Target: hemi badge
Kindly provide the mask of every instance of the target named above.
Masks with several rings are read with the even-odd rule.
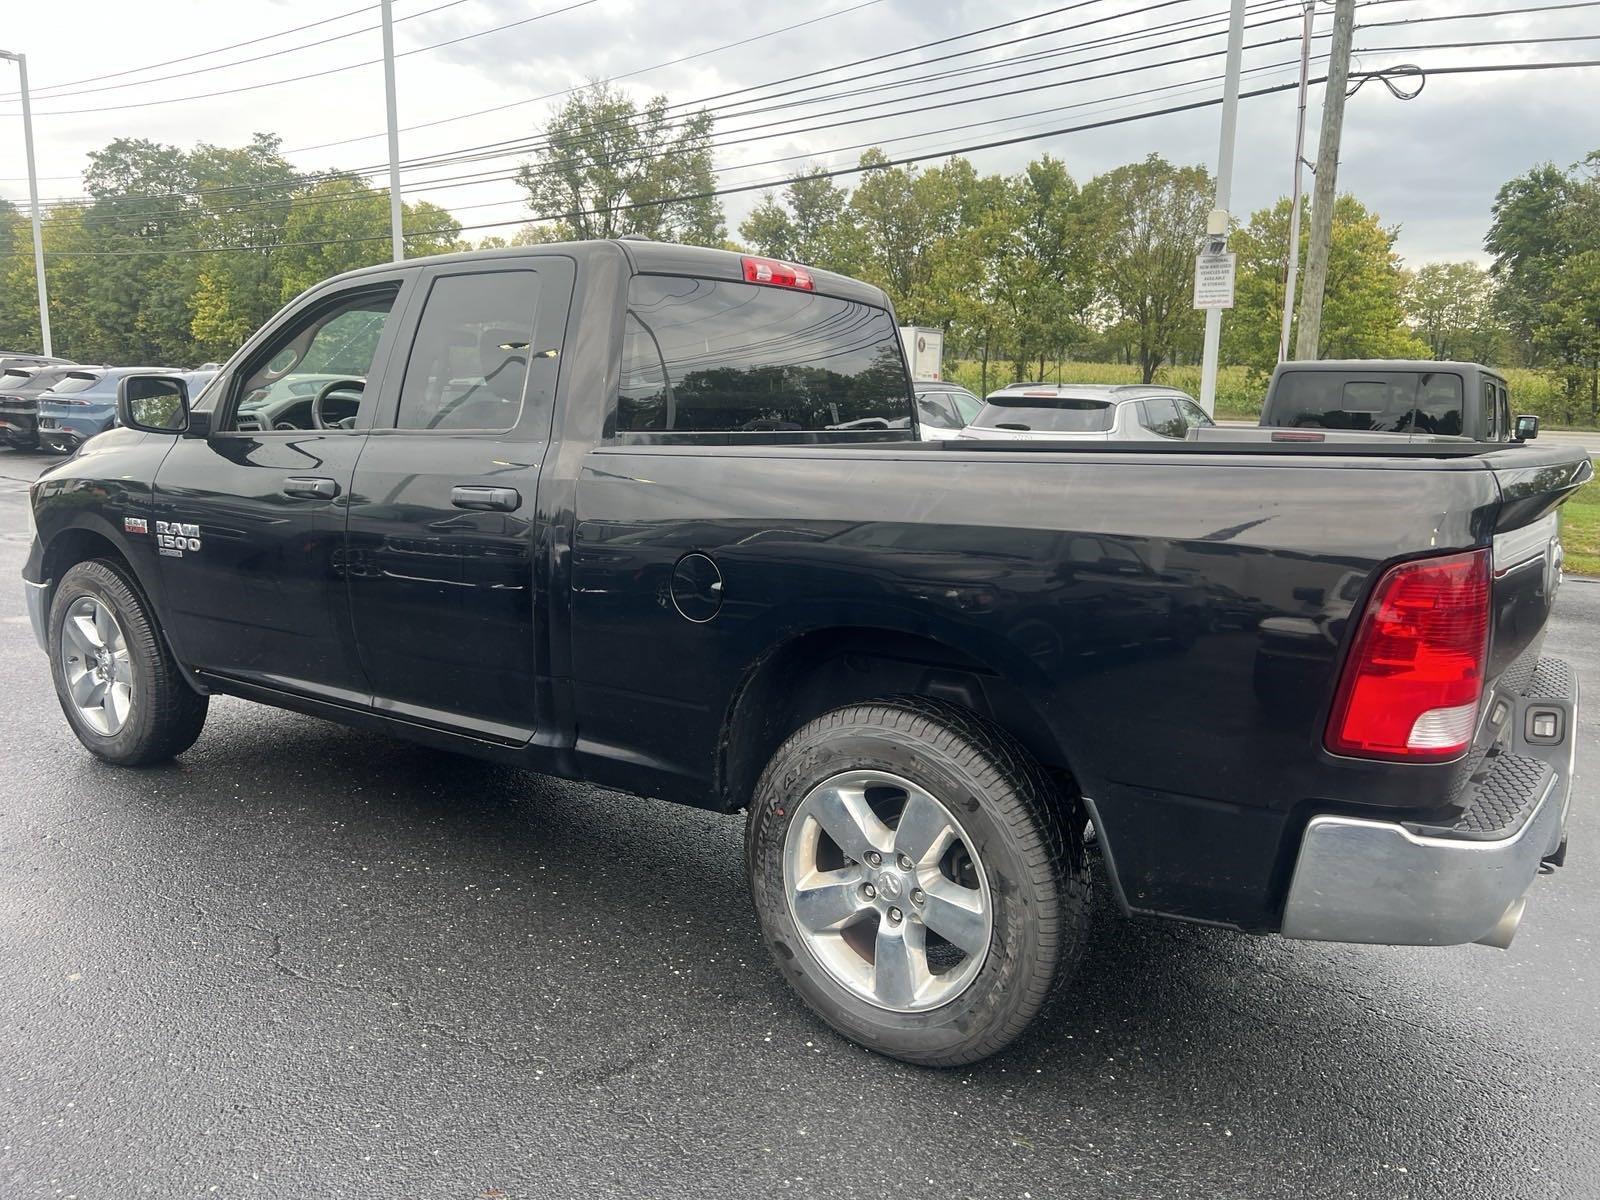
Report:
[[[135,517],[124,517],[124,533],[135,534],[148,534],[148,524],[146,519]]]

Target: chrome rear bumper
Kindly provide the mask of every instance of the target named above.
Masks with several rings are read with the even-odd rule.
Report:
[[[1290,885],[1281,933],[1290,938],[1404,945],[1447,945],[1481,941],[1504,947],[1520,916],[1523,897],[1542,863],[1562,850],[1574,764],[1578,692],[1575,675],[1560,660],[1542,659],[1526,694],[1515,701],[1513,747],[1493,761],[1461,821],[1448,829],[1335,815],[1317,815],[1308,823]],[[1559,741],[1530,740],[1534,716],[1555,712],[1562,736]]]

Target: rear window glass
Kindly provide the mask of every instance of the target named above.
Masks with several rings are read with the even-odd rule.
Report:
[[[1461,377],[1441,372],[1363,372],[1358,378],[1334,371],[1292,371],[1279,375],[1264,426],[1458,435],[1463,432]]]
[[[885,309],[806,292],[738,282],[637,275],[630,284],[616,422],[616,433],[727,433],[910,430],[911,393],[897,330]]]
[[[98,376],[83,377],[79,376],[69,376],[56,382],[50,390],[58,394],[70,394],[87,391],[94,387],[100,381]]]
[[[1020,432],[1107,432],[1113,427],[1114,407],[1110,403],[1085,398],[991,395],[972,424],[978,427],[1014,430]]]

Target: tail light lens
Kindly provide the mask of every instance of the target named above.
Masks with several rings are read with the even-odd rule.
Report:
[[[777,260],[746,255],[742,260],[744,279],[749,282],[794,288],[809,291],[814,290],[814,282],[809,272],[802,266]]]
[[[1337,693],[1325,739],[1328,750],[1342,755],[1400,761],[1433,762],[1456,758],[1471,745],[1483,688],[1488,645],[1491,569],[1487,549],[1406,563],[1390,569],[1378,582],[1351,647]]]

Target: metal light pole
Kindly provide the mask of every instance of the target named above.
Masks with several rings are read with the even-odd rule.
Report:
[[[400,261],[405,258],[400,183],[396,88],[392,23],[392,0],[382,0],[381,7],[387,117],[387,133],[389,160],[390,206],[393,260]]]
[[[1278,360],[1282,362],[1289,359],[1289,342],[1296,297],[1301,221],[1302,175],[1310,57],[1313,29],[1315,0],[1305,0],[1298,98],[1297,124],[1285,289]]]
[[[1214,207],[1208,222],[1208,239],[1226,238],[1230,221],[1229,211],[1240,83],[1245,0],[1232,0],[1229,32],[1226,55],[1225,78]],[[1214,414],[1222,313],[1219,308],[1207,308],[1205,320],[1200,404],[1208,414]]]
[[[14,62],[18,65],[24,131],[38,302],[43,354],[47,357],[53,356],[53,351],[48,309],[48,300],[42,240],[41,219],[31,118],[31,110],[26,60],[25,54],[0,51],[0,57]]]

